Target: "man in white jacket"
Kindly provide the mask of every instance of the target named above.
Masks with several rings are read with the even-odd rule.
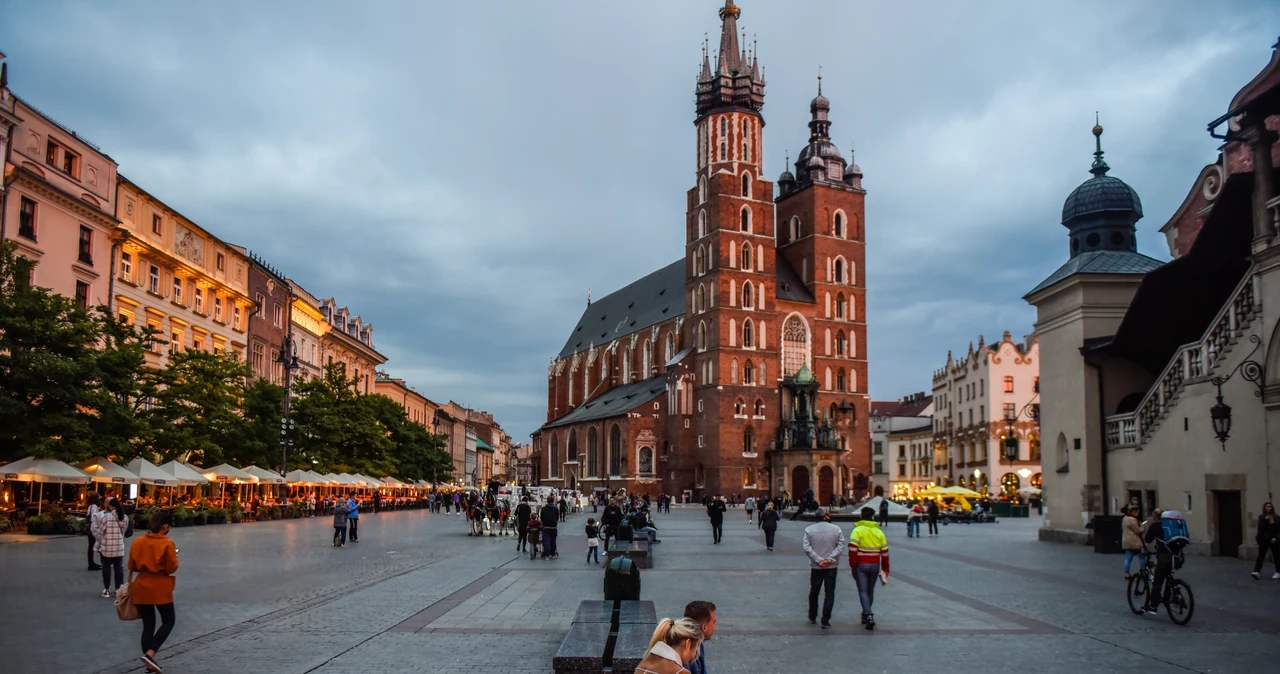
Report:
[[[818,514],[820,521],[805,529],[803,543],[804,549],[811,562],[811,570],[808,617],[811,624],[816,622],[818,614],[818,596],[821,591],[824,595],[822,618],[822,629],[829,629],[840,557],[844,554],[846,547],[841,528],[831,523],[829,508],[819,507]]]

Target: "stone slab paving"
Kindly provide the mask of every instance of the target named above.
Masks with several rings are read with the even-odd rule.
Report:
[[[1163,616],[1134,617],[1125,605],[1120,557],[1034,540],[1039,519],[943,528],[940,538],[907,539],[901,525],[889,528],[894,575],[877,593],[877,631],[861,630],[856,590],[843,560],[832,630],[823,632],[805,620],[809,570],[800,545],[804,523],[783,521],[774,553],[765,550],[763,536],[739,509],[728,514],[723,543],[714,546],[702,509],[679,507],[657,518],[663,543],[654,546],[654,568],[642,571],[642,596],[655,602],[658,617],[676,616],[692,598],[710,599],[719,606],[719,632],[706,648],[717,672],[800,672],[855,669],[861,672],[952,671],[959,666],[986,672],[1254,672],[1280,649],[1280,582],[1250,580],[1246,562],[1192,557],[1180,575],[1196,588],[1197,614],[1188,627],[1176,627]],[[469,538],[459,517],[405,512],[362,517],[362,542],[334,550],[328,521],[321,519],[180,529],[173,534],[181,549],[177,599],[179,624],[161,656],[168,672],[216,672],[244,669],[279,673],[545,672],[581,601],[601,598],[602,567],[585,563],[584,514],[561,524],[559,560],[531,560],[515,551],[514,538]],[[98,597],[100,575],[84,571],[84,539],[58,539],[0,545],[0,647],[5,654],[3,672],[135,672],[139,624],[116,621],[110,602]]]

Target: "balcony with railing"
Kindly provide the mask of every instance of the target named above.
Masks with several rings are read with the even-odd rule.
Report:
[[[1108,449],[1141,448],[1154,434],[1165,417],[1174,406],[1187,383],[1200,381],[1212,375],[1221,364],[1231,346],[1259,313],[1261,298],[1255,286],[1255,276],[1250,268],[1200,340],[1180,347],[1134,411],[1105,418],[1105,431]]]

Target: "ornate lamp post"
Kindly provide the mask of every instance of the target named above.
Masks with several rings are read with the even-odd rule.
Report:
[[[282,366],[284,378],[284,388],[283,411],[281,422],[281,466],[280,473],[283,478],[287,473],[287,458],[288,448],[291,443],[290,436],[293,426],[290,414],[292,375],[300,367],[295,351],[295,347],[291,330],[285,337],[279,357],[275,361]]]
[[[1225,377],[1215,377],[1210,381],[1217,388],[1216,399],[1216,404],[1209,409],[1215,434],[1225,452],[1225,442],[1230,436],[1232,421],[1232,408],[1223,402],[1222,386],[1234,376],[1237,372],[1241,372],[1243,378],[1256,385],[1255,397],[1262,397],[1264,386],[1265,373],[1261,364],[1251,358],[1257,352],[1261,345],[1261,339],[1256,335],[1251,335],[1249,339],[1255,346],[1245,359]]]

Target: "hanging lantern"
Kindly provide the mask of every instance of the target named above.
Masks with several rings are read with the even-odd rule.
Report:
[[[1225,441],[1229,438],[1229,434],[1231,427],[1231,415],[1232,411],[1230,406],[1224,403],[1219,388],[1219,393],[1216,404],[1210,409],[1210,413],[1215,434],[1225,450]]]

